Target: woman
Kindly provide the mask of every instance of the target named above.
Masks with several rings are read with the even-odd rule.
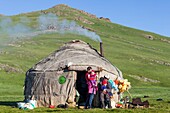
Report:
[[[93,71],[91,67],[89,67],[87,68],[86,79],[88,87],[88,93],[85,105],[85,109],[89,109],[87,108],[91,109],[92,107],[92,102],[94,98],[94,94],[95,95],[97,90],[97,86],[96,81],[93,80],[93,81],[89,78],[96,76],[95,72]]]

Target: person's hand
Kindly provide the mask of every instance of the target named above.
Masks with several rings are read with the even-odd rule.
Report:
[[[98,91],[98,87],[94,87],[96,88],[96,91]]]

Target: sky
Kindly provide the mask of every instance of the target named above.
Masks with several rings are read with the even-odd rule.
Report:
[[[161,35],[170,37],[170,0],[14,0],[16,1],[8,0],[1,0],[0,3],[0,14],[7,15],[9,16],[18,14],[47,9],[59,4],[65,4],[73,8],[86,11],[87,12],[95,15],[98,17],[102,17],[109,18],[112,22],[133,28],[156,33]]]

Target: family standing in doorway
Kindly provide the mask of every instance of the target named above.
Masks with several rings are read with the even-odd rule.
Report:
[[[100,102],[101,108],[112,108],[111,103],[111,96],[113,96],[112,91],[112,86],[110,82],[109,81],[109,77],[110,79],[109,75],[106,75],[100,79],[100,83],[98,84],[97,85],[96,76],[97,76],[95,72],[92,68],[93,67],[87,67],[87,72],[85,76],[87,85],[88,87],[88,92],[85,104],[85,109],[90,109],[92,108],[92,104],[94,97],[95,93],[96,95],[97,90],[99,91],[100,95]]]

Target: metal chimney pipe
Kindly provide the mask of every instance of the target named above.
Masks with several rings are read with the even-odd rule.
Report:
[[[101,56],[105,56],[103,54],[103,44],[104,43],[100,42],[100,52]]]

